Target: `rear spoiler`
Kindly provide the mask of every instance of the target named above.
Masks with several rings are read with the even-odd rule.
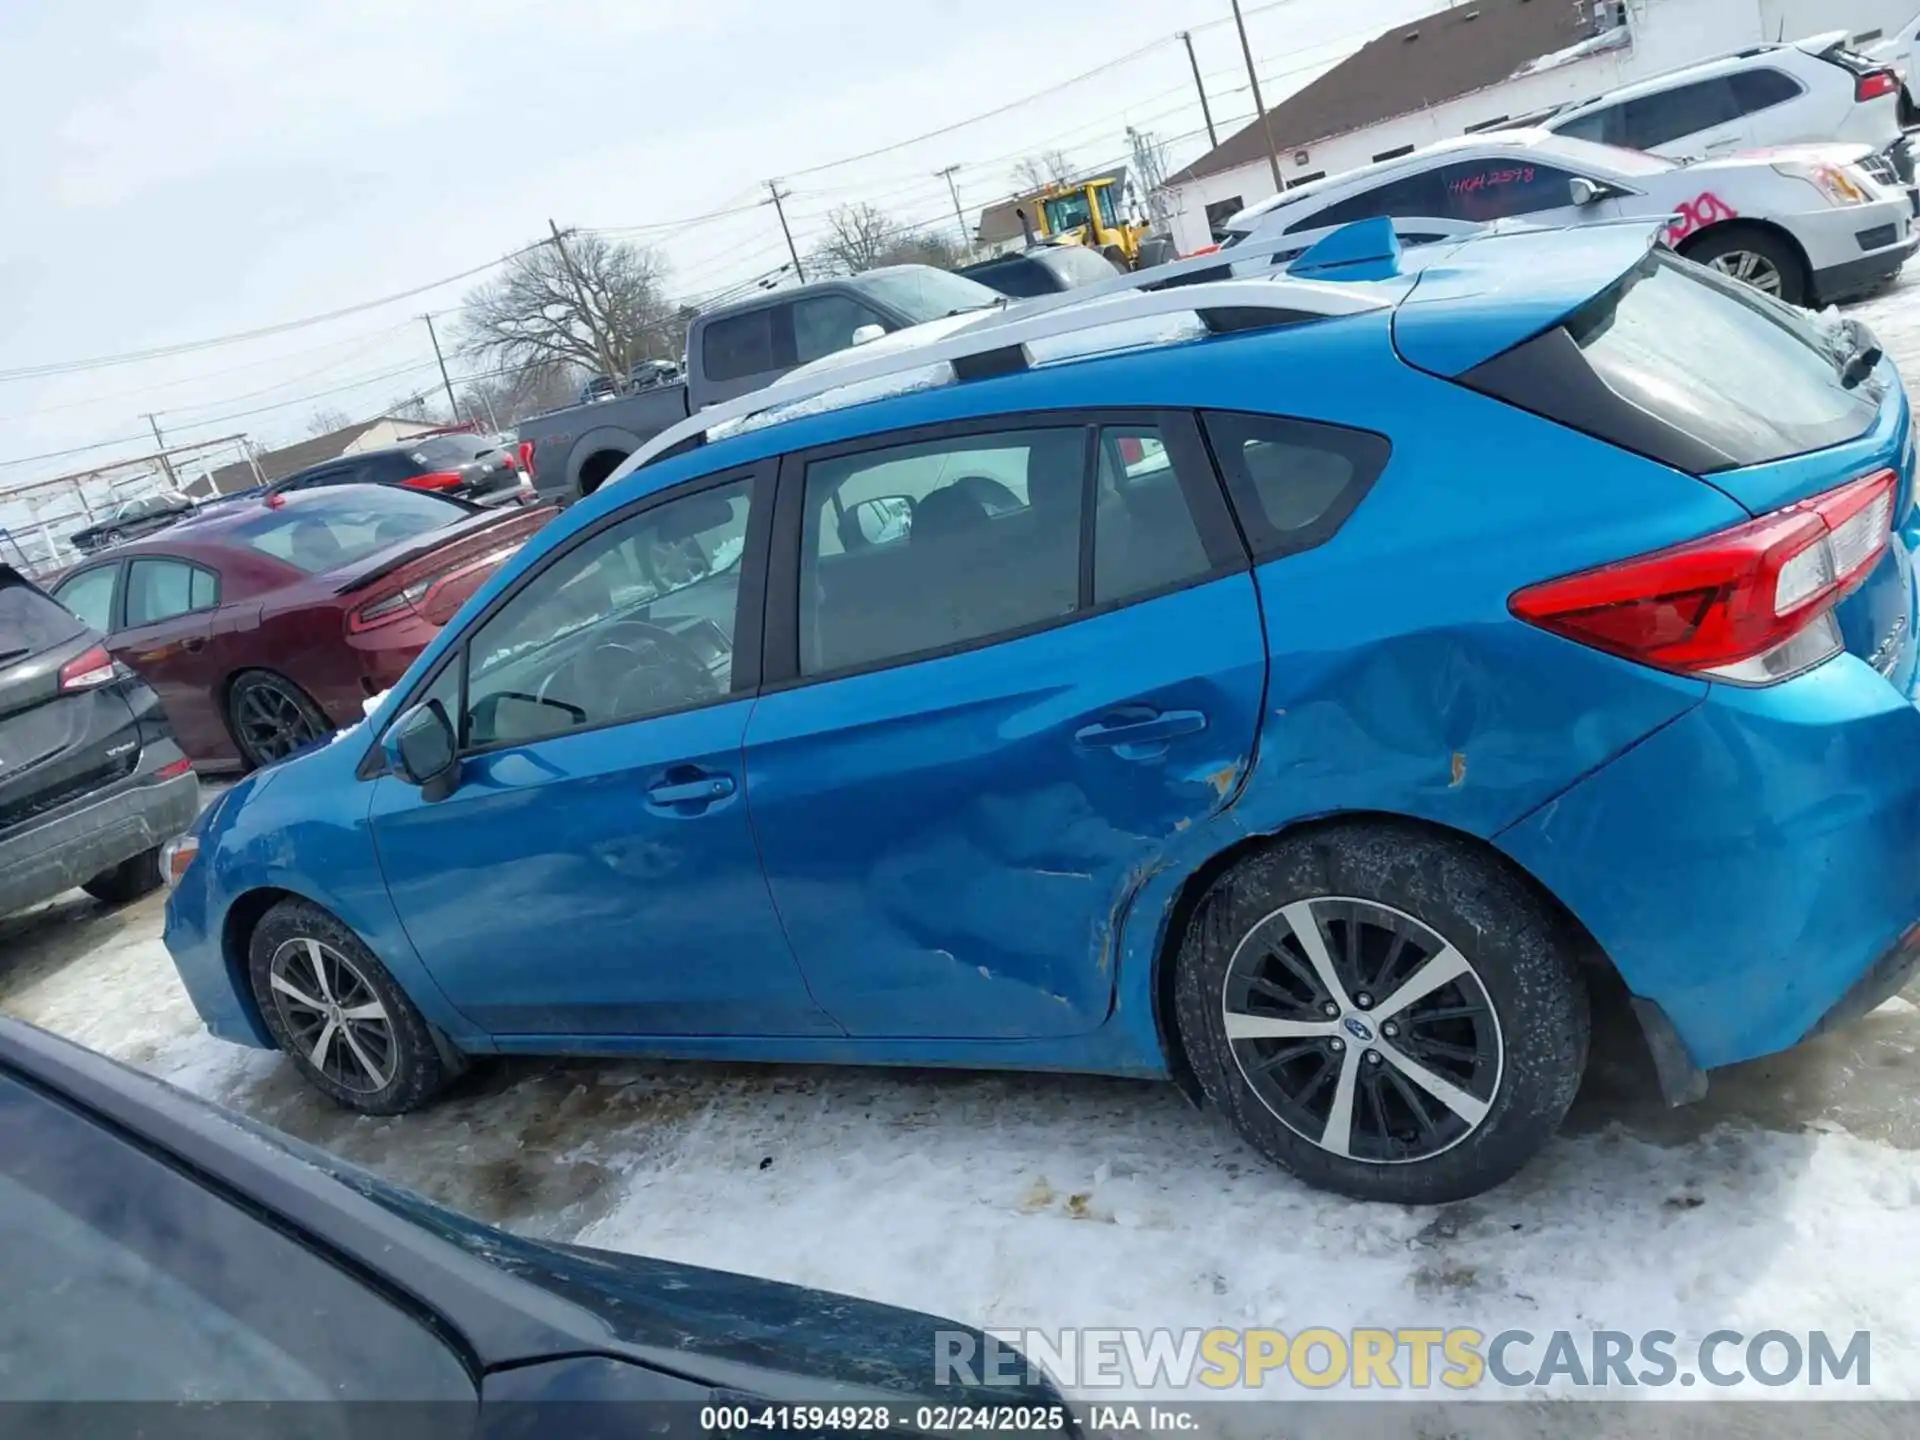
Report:
[[[1851,33],[1845,30],[1838,30],[1807,37],[1791,42],[1793,47],[1815,57],[1824,57],[1835,51],[1851,49]]]
[[[448,538],[443,532],[428,532],[414,545],[362,573],[350,577],[336,588],[335,594],[344,595],[359,591],[383,579],[423,556],[449,543]],[[527,513],[526,507],[502,506],[496,510],[479,512],[487,518],[460,533],[458,540],[481,534],[507,520]]]

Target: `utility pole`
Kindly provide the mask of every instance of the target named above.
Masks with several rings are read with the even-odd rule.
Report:
[[[431,314],[423,314],[421,318],[426,323],[449,403],[451,420],[457,425],[460,420],[460,413],[439,343]]]
[[[1262,127],[1276,193],[1284,192],[1285,185],[1271,129],[1270,120],[1262,99],[1254,60],[1244,23],[1240,0],[1230,0],[1248,73],[1252,95]]]
[[[149,420],[159,451],[158,460],[168,480],[170,488],[177,490],[180,485],[166,452],[166,444],[154,413],[148,413],[143,417]]]
[[[806,277],[782,204],[785,194],[780,190],[776,181],[768,179],[765,183],[769,191],[780,222],[796,275],[800,282],[805,283]]]
[[[1184,42],[1198,93],[1211,148],[1218,148],[1219,141],[1201,71],[1198,65],[1190,32],[1180,31],[1179,38]]]
[[[935,173],[935,178],[943,178],[947,183],[952,200],[962,244],[970,256],[975,248],[964,217],[964,212],[957,191],[957,187],[954,176],[961,167],[955,163]]]
[[[596,351],[608,377],[621,384],[624,378],[616,375],[618,367],[609,345],[593,324],[584,284],[565,245],[563,233],[550,216],[549,223],[552,240],[573,293],[582,322],[587,325]]]

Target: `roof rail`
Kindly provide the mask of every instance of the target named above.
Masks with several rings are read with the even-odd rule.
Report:
[[[1254,279],[1234,279],[1229,265],[1299,248],[1298,237],[1251,240],[1226,251],[1126,274],[1067,292],[997,308],[940,339],[863,358],[855,351],[844,351],[816,373],[790,376],[771,385],[705,409],[653,437],[610,474],[602,489],[666,454],[700,442],[710,431],[776,408],[793,405],[855,385],[918,374],[945,363],[975,378],[1028,368],[1035,363],[1029,344],[1160,317],[1196,315],[1212,334],[1253,328],[1264,314],[1272,326],[1384,309],[1389,299],[1350,281],[1290,278],[1283,269]],[[1144,343],[1137,339],[1121,340],[1115,349]]]

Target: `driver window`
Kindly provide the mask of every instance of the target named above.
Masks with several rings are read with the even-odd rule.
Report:
[[[720,698],[730,692],[738,585],[749,510],[750,482],[745,479],[655,506],[592,537],[553,563],[475,632],[471,640],[463,734],[469,748],[529,743],[573,730],[665,714]]]

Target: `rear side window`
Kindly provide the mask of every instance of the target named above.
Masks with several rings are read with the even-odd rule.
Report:
[[[25,581],[0,571],[0,662],[36,654],[79,636],[85,627],[74,615]],[[106,570],[110,594],[112,570]],[[104,631],[108,627],[101,625],[94,627]]]
[[[1634,275],[1575,318],[1460,377],[1463,383],[1563,424],[1695,474],[1766,463],[1855,440],[1873,426],[1881,393],[1873,379],[1849,390],[1840,380],[1841,359],[1805,317],[1743,285],[1658,250]]]
[[[1744,112],[1729,76],[1718,76],[1627,101],[1623,105],[1622,144],[1635,149],[1650,149],[1737,119]]]
[[[1804,92],[1798,82],[1783,72],[1768,67],[1737,73],[1729,77],[1742,114],[1754,113],[1796,98]]]
[[[1313,422],[1234,412],[1207,412],[1203,417],[1205,432],[1254,555],[1262,560],[1313,548],[1330,538],[1358,505],[1389,459],[1391,447],[1385,436]]]
[[[126,623],[130,627],[153,623],[214,606],[217,600],[217,581],[212,572],[180,561],[163,559],[136,559],[129,564],[126,609]]]
[[[709,322],[704,329],[702,345],[702,363],[707,379],[715,381],[728,381],[749,377],[782,368],[775,345],[775,311],[780,308],[770,306],[744,314],[722,317]]]

